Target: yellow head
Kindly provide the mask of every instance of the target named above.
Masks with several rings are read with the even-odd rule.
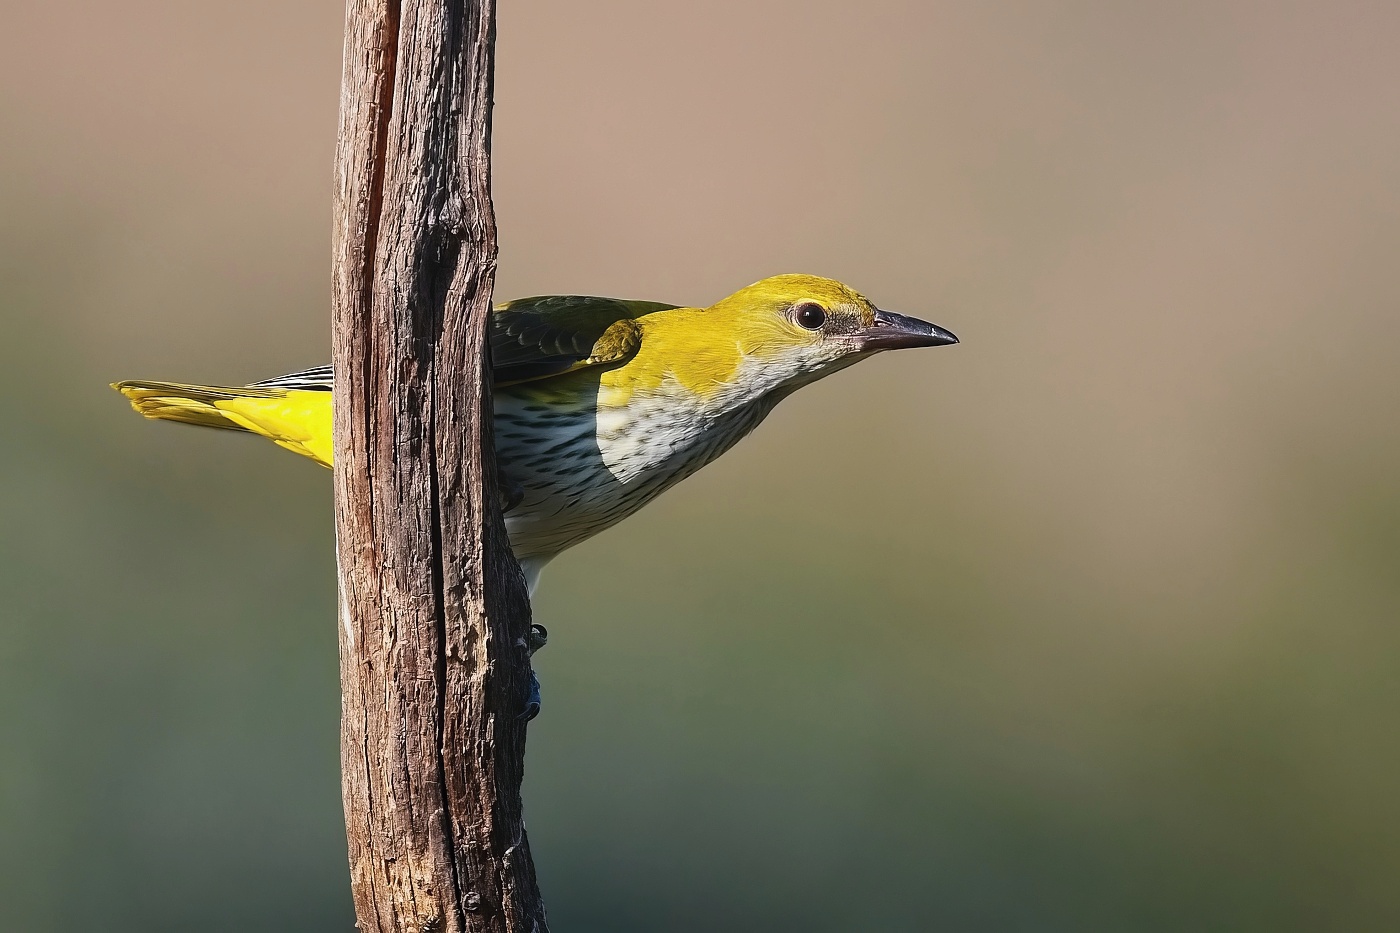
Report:
[[[679,308],[655,312],[640,319],[644,332],[643,349],[626,377],[641,380],[630,389],[660,388],[667,383],[705,398],[723,394],[731,404],[773,394],[780,396],[881,350],[954,344],[959,340],[947,330],[917,319],[879,309],[863,296],[836,280],[801,274],[785,274],[764,279],[739,291],[708,308]]]

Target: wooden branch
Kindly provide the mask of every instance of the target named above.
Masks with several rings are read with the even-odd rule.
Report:
[[[336,177],[334,243],[335,493],[340,596],[343,789],[354,901],[360,930],[381,932],[547,931],[523,824],[520,796],[525,736],[524,707],[529,687],[529,608],[522,577],[509,549],[496,492],[488,361],[484,347],[497,256],[489,167],[494,28],[494,0],[349,0]]]

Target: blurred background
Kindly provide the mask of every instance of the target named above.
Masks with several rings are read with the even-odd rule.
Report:
[[[728,457],[548,568],[535,610],[553,637],[538,659],[546,710],[531,728],[526,799],[532,843],[556,931],[1394,930],[1400,922],[1400,50],[1400,6],[1389,2],[724,2],[706,5],[541,0],[500,9],[494,181],[502,241],[497,297],[576,292],[705,304],[772,272],[809,271],[845,279],[883,306],[936,320],[964,338],[957,349],[886,355],[801,392]],[[329,473],[260,440],[142,421],[106,385],[120,377],[242,383],[328,360],[330,196],[344,6],[332,1],[4,3],[0,54],[0,900],[11,931],[351,930],[338,778],[338,697]]]

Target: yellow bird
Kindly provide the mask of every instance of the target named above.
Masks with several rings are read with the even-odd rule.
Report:
[[[956,344],[957,337],[937,325],[877,308],[863,296],[835,280],[791,273],[764,279],[706,308],[580,296],[535,297],[498,306],[488,333],[494,371],[494,416],[499,475],[507,497],[506,522],[512,547],[533,593],[542,567],[558,554],[626,518],[662,492],[718,457],[759,424],[780,400],[802,386],[883,350]],[[114,384],[145,417],[256,433],[328,467],[332,464],[331,368],[326,366],[243,386],[223,387],[135,381]]]

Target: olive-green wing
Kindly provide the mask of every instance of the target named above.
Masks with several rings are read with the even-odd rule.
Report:
[[[641,327],[635,319],[650,312],[677,307],[667,304],[584,296],[544,296],[517,300],[498,307],[493,316],[489,337],[496,385],[505,385],[546,378],[588,367],[620,363],[634,355],[641,343]]]

